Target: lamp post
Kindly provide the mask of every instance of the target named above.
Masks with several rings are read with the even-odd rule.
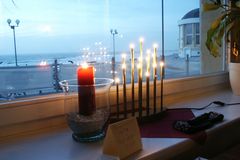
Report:
[[[110,32],[112,36],[113,44],[113,51],[112,64],[113,78],[114,80],[115,78],[115,35],[119,34],[117,33],[119,32],[115,29],[111,29]]]
[[[10,19],[8,19],[7,22],[9,26],[13,31],[13,40],[14,44],[15,58],[15,62],[16,66],[18,66],[17,57],[17,53],[16,38],[15,31],[15,27],[18,27],[20,22],[21,21],[17,19],[16,22],[15,20],[16,25],[11,25],[12,20]]]

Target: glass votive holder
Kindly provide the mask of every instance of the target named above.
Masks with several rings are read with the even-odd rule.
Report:
[[[111,85],[114,81],[112,79],[104,78],[94,78],[94,85],[78,85],[77,79],[71,80],[66,80],[59,82],[65,94],[64,103],[64,107],[66,115],[67,122],[73,133],[72,135],[73,139],[79,142],[91,142],[96,141],[102,139],[105,135],[105,130],[106,124],[110,114],[110,108],[109,93]]]

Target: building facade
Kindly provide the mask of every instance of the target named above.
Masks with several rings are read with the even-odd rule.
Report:
[[[178,22],[179,30],[179,57],[183,58],[188,56],[191,57],[196,56],[200,56],[200,23],[199,12],[199,8],[195,9],[194,9],[185,14],[182,19]]]

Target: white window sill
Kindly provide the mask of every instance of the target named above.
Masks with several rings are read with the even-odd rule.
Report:
[[[64,115],[64,93],[59,93],[61,94],[57,94],[35,97],[13,101],[3,102],[5,103],[0,103],[0,115],[1,119],[0,123],[0,127],[9,126],[9,125],[37,120],[60,116]],[[187,96],[192,96],[213,90],[220,89],[224,87],[229,87],[228,72],[223,72],[219,73],[185,78],[183,78],[164,80],[164,104],[167,105],[172,104],[177,101],[187,98]],[[110,104],[113,105],[116,103],[116,88],[112,85],[110,92]],[[66,96],[66,98],[75,104],[77,99],[77,95]],[[131,87],[130,83],[127,87],[127,93],[128,101],[132,100],[131,99]],[[161,96],[160,95],[160,82],[157,83],[157,97]],[[120,99],[120,104],[122,100],[122,88],[120,85],[119,91]],[[137,101],[138,96],[137,93],[137,84],[135,84],[135,100]],[[143,102],[145,98],[145,84],[143,84]],[[152,98],[152,94],[150,97]],[[152,91],[149,92],[152,93]]]

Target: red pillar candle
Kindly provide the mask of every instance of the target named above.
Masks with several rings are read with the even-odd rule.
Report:
[[[84,115],[92,115],[96,110],[95,96],[94,77],[94,68],[93,66],[89,66],[86,64],[84,64],[77,69],[78,88],[78,96],[79,110],[79,114]]]

